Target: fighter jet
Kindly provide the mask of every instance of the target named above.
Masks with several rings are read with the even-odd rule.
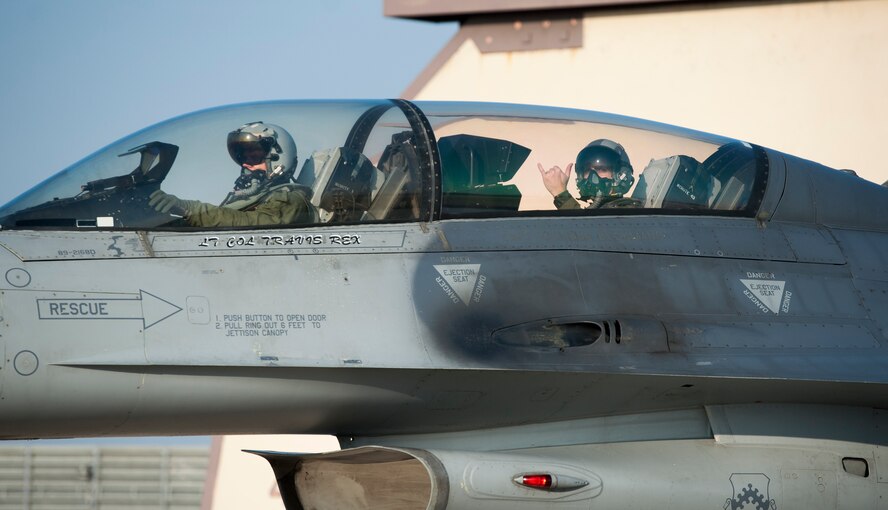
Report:
[[[616,115],[568,109],[501,104],[354,100],[265,102],[216,108],[172,119],[117,141],[39,184],[0,209],[0,438],[258,433],[316,433],[337,435],[343,450],[322,454],[259,451],[270,462],[288,509],[781,509],[888,509],[888,189],[853,175],[743,141]]]

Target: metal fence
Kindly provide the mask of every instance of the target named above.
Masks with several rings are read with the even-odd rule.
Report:
[[[200,510],[209,452],[209,448],[193,447],[6,447],[0,446],[0,510]]]

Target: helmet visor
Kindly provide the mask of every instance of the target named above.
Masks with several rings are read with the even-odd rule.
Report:
[[[584,149],[578,155],[576,165],[576,171],[579,178],[584,179],[588,179],[593,172],[599,177],[609,179],[613,179],[615,173],[620,167],[620,157],[614,150],[601,146],[592,146]]]
[[[576,176],[578,189],[583,198],[601,195],[607,196],[615,193],[613,187],[615,175],[620,167],[620,155],[612,149],[598,145],[592,145],[585,148],[578,154],[576,164]]]
[[[230,155],[233,160],[240,165],[255,165],[260,163],[268,157],[273,141],[268,138],[260,138],[248,133],[238,132],[229,133],[227,146]]]

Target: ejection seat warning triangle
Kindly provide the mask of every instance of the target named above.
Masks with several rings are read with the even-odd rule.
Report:
[[[785,285],[785,281],[765,280],[741,279],[741,281],[746,288],[744,294],[760,308],[764,307],[775,314],[779,313],[781,303],[783,299]]]
[[[441,278],[453,291],[464,304],[468,306],[477,282],[479,274],[480,264],[458,264],[456,265],[434,265]]]

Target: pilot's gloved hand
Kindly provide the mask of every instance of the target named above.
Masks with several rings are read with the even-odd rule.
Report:
[[[172,214],[182,216],[188,216],[189,211],[199,202],[195,201],[185,200],[180,199],[174,195],[168,194],[161,190],[157,190],[150,195],[148,204],[154,208],[157,212],[164,214]]]
[[[567,191],[567,187],[574,164],[570,162],[567,166],[565,171],[558,166],[554,166],[548,170],[543,167],[541,163],[538,163],[538,168],[543,180],[543,183],[547,190],[555,197]]]

